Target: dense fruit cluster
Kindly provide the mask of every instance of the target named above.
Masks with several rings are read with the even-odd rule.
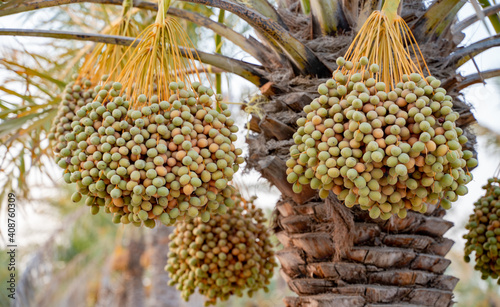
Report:
[[[159,101],[157,96],[138,95],[135,105],[144,105],[140,108],[133,107],[126,95],[119,96],[122,86],[119,82],[95,87],[96,99],[82,106],[76,113],[71,124],[72,131],[65,134],[66,147],[60,150],[59,166],[65,169],[64,178],[67,183],[76,182],[78,190],[73,196],[73,201],[79,201],[83,195],[88,195],[86,204],[92,207],[92,212],[97,214],[100,206],[105,206],[107,212],[114,213],[114,221],[154,227],[156,218],[167,225],[173,224],[178,217],[186,216],[195,217],[200,215],[203,221],[209,221],[211,213],[225,213],[227,208],[233,206],[234,202],[231,198],[234,189],[227,185],[243,161],[241,149],[236,149],[233,143],[236,139],[235,133],[238,129],[231,118],[227,105],[220,103],[221,113],[211,108],[213,91],[197,82],[192,84],[194,91],[187,89],[182,82],[171,82],[170,87],[171,93],[169,101]]]
[[[72,82],[68,83],[62,95],[62,100],[58,108],[58,111],[53,121],[48,137],[53,142],[53,150],[56,155],[56,162],[60,161],[59,154],[60,150],[66,147],[67,143],[64,137],[66,134],[72,131],[71,123],[77,112],[80,108],[90,102],[95,98],[96,94],[91,87],[92,85],[90,81],[86,79],[79,80],[77,75],[75,75]]]
[[[273,274],[273,269],[277,266],[263,211],[254,207],[252,202],[247,203],[237,198],[237,204],[225,214],[213,217],[208,223],[203,223],[200,218],[177,224],[175,231],[170,237],[171,241],[168,263],[165,269],[172,279],[170,285],[176,285],[182,293],[182,297],[187,301],[189,297],[198,288],[199,293],[208,298],[206,305],[215,304],[218,298],[223,301],[228,299],[230,295],[242,296],[246,290],[249,296],[260,289],[267,291],[267,287]]]
[[[314,189],[319,189],[321,197],[326,198],[330,189],[349,207],[359,204],[362,209],[369,210],[372,218],[388,219],[395,213],[404,219],[408,209],[424,212],[428,209],[425,202],[436,203],[439,199],[443,208],[450,208],[450,202],[467,193],[466,185],[471,179],[471,175],[466,171],[466,167],[474,167],[477,163],[471,151],[462,151],[462,145],[468,141],[462,130],[454,125],[460,114],[453,111],[451,98],[440,85],[440,81],[432,77],[423,78],[418,74],[405,75],[403,82],[397,84],[393,91],[386,92],[386,84],[376,81],[374,77],[380,68],[375,64],[363,70],[368,64],[368,60],[364,58],[356,65],[365,73],[349,73],[345,75],[339,71],[329,80],[318,87],[320,97],[313,100],[311,104],[303,108],[308,117],[297,120],[298,130],[293,136],[295,143],[290,149],[291,157],[287,162],[288,181],[293,184],[294,191],[300,193],[302,185],[309,184]],[[337,63],[348,71],[355,66],[339,57]]]
[[[469,221],[465,228],[470,231],[464,237],[467,241],[465,245],[465,261],[470,263],[470,253],[475,252],[475,258],[476,264],[474,268],[482,273],[482,278],[485,279],[489,277],[495,279],[499,278],[500,272],[500,258],[498,253],[500,249],[500,178],[491,178],[483,188],[486,192],[484,196],[474,203],[474,213],[470,215]],[[500,285],[500,278],[498,282]]]

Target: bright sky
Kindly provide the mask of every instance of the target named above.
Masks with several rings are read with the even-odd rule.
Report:
[[[457,226],[448,232],[448,236],[452,237],[458,244],[462,244],[466,241],[460,238],[464,234],[463,221],[468,219],[469,214],[472,212],[473,202],[479,198],[483,193],[481,187],[493,174],[496,168],[500,163],[500,152],[492,147],[488,147],[486,143],[486,138],[480,136],[478,139],[478,144],[477,148],[479,156],[479,166],[473,171],[474,179],[468,186],[469,190],[469,194],[460,198],[447,215],[447,219],[454,221]],[[472,86],[463,91],[466,100],[472,104],[474,114],[479,123],[500,132],[500,124],[499,120],[500,112],[500,85],[492,79],[486,81],[486,85],[478,84]],[[476,62],[481,70],[496,68],[500,67],[500,59],[498,56],[499,48],[498,47],[484,53],[480,56],[476,57]],[[464,42],[468,44],[482,39],[488,37],[488,33],[483,23],[477,22],[465,31],[466,35]],[[459,13],[459,18],[463,18],[474,14],[471,4],[467,4]],[[461,70],[462,75],[475,73],[476,69],[470,60]]]

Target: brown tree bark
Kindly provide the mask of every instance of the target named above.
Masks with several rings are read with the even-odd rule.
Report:
[[[174,287],[168,286],[169,278],[168,273],[164,269],[167,262],[169,247],[169,236],[173,229],[172,227],[167,227],[162,224],[151,230],[150,239],[148,242],[148,246],[150,261],[149,269],[151,274],[151,291],[149,295],[148,306],[155,307],[177,307],[180,303],[180,292]]]
[[[144,237],[142,231],[131,231],[132,235],[128,247],[129,256],[128,269],[124,273],[124,279],[126,295],[125,307],[130,307],[145,306],[145,294],[143,282],[143,272],[144,270],[140,262],[141,257],[145,249]]]
[[[341,307],[370,306],[451,306],[453,302],[453,290],[459,279],[443,274],[451,262],[445,258],[454,241],[442,237],[454,224],[443,219],[445,213],[443,209],[430,206],[426,215],[410,211],[405,219],[394,217],[387,221],[371,219],[366,211],[354,208],[348,209],[332,194],[326,202],[318,198],[316,192],[306,188],[301,194],[293,194],[292,187],[286,180],[286,161],[289,157],[289,148],[294,142],[288,135],[297,129],[296,120],[304,115],[302,108],[318,96],[317,87],[328,79],[305,78],[283,71],[275,71],[269,80],[284,91],[277,93],[263,89],[270,101],[263,106],[264,118],[252,117],[250,128],[254,133],[247,138],[250,152],[248,163],[281,191],[282,199],[277,206],[274,231],[284,248],[277,254],[282,266],[281,274],[289,286],[299,296],[284,298],[287,306]],[[428,62],[432,74],[442,80],[457,77],[453,63],[447,63],[445,59],[456,47],[457,43],[448,34],[420,45]],[[353,37],[349,34],[338,34],[338,37],[324,37],[317,39],[303,38],[308,46],[332,67],[336,67],[335,61],[338,56],[343,56]],[[448,88],[454,98],[455,110],[462,116],[458,123],[465,132],[470,141],[465,146],[474,151],[475,137],[466,128],[474,119],[469,106],[462,100],[458,100],[458,91]],[[406,1],[402,14],[407,20],[417,20],[419,15],[425,8],[420,1]],[[295,12],[279,11],[288,15],[285,19],[290,29],[300,35],[300,29],[292,23]]]

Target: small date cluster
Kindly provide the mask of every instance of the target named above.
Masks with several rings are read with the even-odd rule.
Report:
[[[176,285],[185,300],[198,289],[199,293],[207,297],[206,305],[216,304],[217,299],[226,300],[232,295],[242,296],[245,291],[250,297],[255,292],[261,289],[268,291],[267,287],[273,274],[273,270],[277,265],[269,233],[265,224],[266,220],[263,211],[255,207],[252,201],[247,202],[240,197],[235,196],[236,205],[225,214],[213,217],[208,223],[203,223],[199,217],[188,222],[180,222],[171,236],[170,250],[166,269],[172,279],[170,285]]]
[[[186,89],[184,82],[171,82],[169,100],[159,101],[158,96],[138,95],[135,101],[123,93],[122,85],[116,81],[94,87],[92,98],[86,98],[88,92],[81,92],[73,87],[71,98],[79,102],[70,122],[71,129],[58,129],[58,164],[64,170],[64,180],[69,183],[77,183],[77,191],[71,198],[76,202],[86,195],[86,204],[91,206],[93,215],[103,206],[107,212],[114,214],[113,222],[154,227],[156,219],[167,225],[172,225],[178,218],[200,216],[206,223],[213,214],[223,213],[235,204],[231,197],[235,189],[228,184],[243,161],[242,150],[234,146],[238,129],[226,104],[220,102],[221,96],[214,97],[214,91],[196,82]],[[215,101],[220,109],[211,108]],[[86,103],[80,106],[82,100]]]
[[[469,221],[465,228],[469,231],[463,236],[466,241],[464,258],[467,263],[471,261],[471,253],[475,252],[475,264],[474,268],[482,273],[482,279],[486,279],[490,277],[497,280],[500,285],[500,259],[499,255],[500,245],[500,178],[489,178],[487,184],[482,188],[487,192],[474,203],[474,213],[470,215]]]

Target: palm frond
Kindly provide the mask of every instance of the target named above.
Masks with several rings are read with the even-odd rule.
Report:
[[[186,48],[180,48],[181,56],[186,56],[190,54],[197,54],[200,61],[207,64],[220,68],[226,71],[234,73],[246,79],[255,84],[260,86],[264,84],[268,81],[265,77],[264,71],[257,65],[252,64],[230,58],[220,55],[207,53],[197,50],[190,50]],[[60,31],[34,30],[12,29],[0,29],[0,35],[9,35],[38,36],[55,38],[70,39],[101,42],[102,43],[124,45],[129,45],[133,44],[137,45],[139,41],[133,38],[120,36],[97,34],[88,34]]]
[[[477,73],[471,74],[463,77],[460,82],[459,82],[454,85],[455,89],[460,90],[464,89],[471,85],[483,82],[487,79],[498,77],[500,76],[500,69],[492,69],[490,70],[482,71]]]
[[[487,16],[486,15],[484,12],[484,10],[492,6],[489,0],[478,0],[479,3],[482,9],[481,10],[481,14],[480,14],[483,18],[488,17],[488,18],[496,33],[500,33],[500,16],[499,18],[498,14],[491,14]]]
[[[331,73],[331,69],[324,64],[310,49],[294,37],[282,26],[278,23],[254,10],[242,5],[228,1],[222,0],[190,0],[189,2],[211,6],[230,11],[247,22],[272,45],[276,52],[284,54],[293,65],[297,73],[322,77],[328,77]],[[39,9],[43,7],[49,7],[78,2],[97,2],[97,0],[91,1],[85,1],[49,0],[42,3],[26,3],[18,7],[3,11],[0,11],[0,16]],[[155,9],[155,3],[150,3],[142,2],[137,4],[137,7],[151,9]],[[98,2],[110,4],[117,4],[115,0]]]
[[[500,150],[500,132],[489,127],[482,125],[478,124],[475,128],[475,132],[479,135],[484,136],[487,138],[487,144],[490,145],[498,150],[499,148]]]
[[[469,17],[459,22],[452,26],[452,31],[453,33],[457,33],[462,31],[476,22],[479,21],[480,17],[476,14],[474,14]],[[496,4],[491,6],[484,9],[483,10],[483,14],[486,16],[497,15],[500,10],[500,4]]]
[[[313,21],[313,29],[316,36],[321,36],[332,35],[342,30],[346,31],[349,30],[349,25],[344,14],[340,0],[310,0],[310,3]]]
[[[440,1],[434,1],[423,15],[419,17],[417,21],[412,26],[412,31],[417,39],[418,43],[421,44],[426,41],[439,37],[449,30],[455,18],[457,13],[465,3],[465,1],[455,0],[444,0]]]

